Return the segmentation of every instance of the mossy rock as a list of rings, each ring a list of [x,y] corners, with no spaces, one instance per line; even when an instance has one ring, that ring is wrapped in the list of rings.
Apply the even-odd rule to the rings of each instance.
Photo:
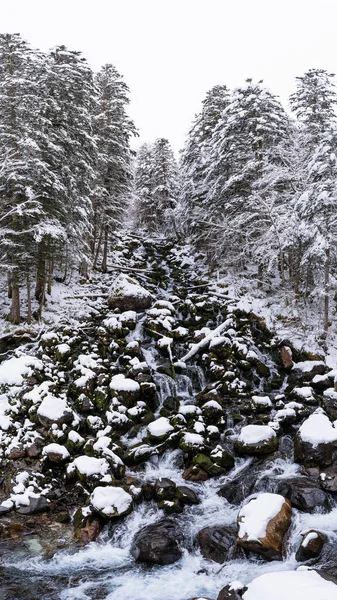
[[[195,455],[192,461],[192,464],[198,467],[207,473],[211,477],[212,477],[224,474],[227,471],[219,465],[213,462],[210,457],[202,453]]]

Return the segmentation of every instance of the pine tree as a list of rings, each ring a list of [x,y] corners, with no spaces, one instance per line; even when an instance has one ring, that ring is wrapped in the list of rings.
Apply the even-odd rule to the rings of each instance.
[[[102,241],[104,239],[102,269],[105,273],[107,267],[108,237],[120,223],[130,198],[132,179],[132,153],[130,147],[130,137],[137,135],[134,124],[128,116],[126,110],[129,100],[129,90],[118,71],[110,64],[106,64],[96,76],[95,80],[98,91],[98,101],[94,117],[94,128],[98,150],[98,160],[97,173],[93,198],[94,208],[94,233],[93,238],[94,264],[96,264]]]
[[[150,232],[154,229],[156,221],[155,210],[155,205],[152,197],[154,184],[152,171],[153,167],[153,145],[147,144],[143,144],[139,149],[136,156],[135,167],[135,175],[134,188],[136,201],[135,208],[137,217],[137,221],[141,227],[146,227]]]
[[[180,164],[180,173],[181,181],[180,185],[179,214],[180,228],[188,231],[197,235],[198,227],[197,219],[207,193],[206,174],[210,166],[211,142],[214,131],[230,101],[230,94],[226,85],[217,85],[208,91],[202,105],[202,110],[195,118],[189,131],[185,145],[181,153]]]
[[[41,99],[39,92],[39,75],[45,58],[42,54],[32,50],[18,34],[1,34],[0,39],[0,156],[4,158],[0,181],[1,195],[0,215],[2,228],[1,234],[2,263],[8,273],[9,292],[12,302],[10,318],[13,323],[19,323],[21,315],[20,308],[20,286],[22,282],[22,274],[26,272],[27,284],[29,280],[29,273],[36,254],[36,245],[34,239],[34,233],[43,211],[37,188],[37,180],[43,169],[38,133],[43,122]],[[28,309],[28,320],[30,320],[30,303]]]
[[[256,185],[263,175],[267,165],[278,160],[277,146],[288,137],[289,123],[288,117],[276,97],[259,83],[255,84],[249,79],[246,86],[235,91],[232,100],[218,124],[214,132],[211,144],[210,166],[208,170],[206,182],[209,187],[207,197],[200,212],[200,219],[204,218],[204,241],[217,253],[226,251],[227,256],[231,255],[234,260],[244,265],[254,246],[258,244],[261,231],[260,212],[264,212],[263,206],[259,207],[257,202]]]
[[[315,282],[311,276],[312,272],[316,270],[316,280],[320,280],[320,271],[323,266],[324,276],[322,284],[324,300],[324,336],[328,334],[329,320],[330,284],[332,258],[335,262],[334,250],[336,239],[335,215],[337,207],[336,184],[336,137],[337,125],[335,109],[337,102],[337,95],[334,88],[333,75],[322,69],[311,69],[301,77],[297,78],[297,90],[291,97],[291,106],[299,121],[300,127],[299,134],[303,157],[301,167],[300,192],[296,205],[296,209],[304,236],[301,260],[302,267],[310,277],[313,287]]]
[[[161,234],[165,233],[171,235],[176,232],[175,215],[175,211],[177,203],[178,189],[178,167],[172,150],[168,140],[164,138],[159,138],[153,143],[151,176],[152,180],[152,198],[153,208],[149,228],[155,230]]]

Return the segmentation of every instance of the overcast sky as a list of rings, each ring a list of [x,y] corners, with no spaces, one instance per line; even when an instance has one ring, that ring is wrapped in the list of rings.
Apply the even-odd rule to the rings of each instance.
[[[207,91],[215,84],[226,84],[230,87],[237,87],[248,77],[261,80],[285,101],[294,88],[294,78],[310,68],[325,68],[333,72],[337,72],[337,0],[55,0],[9,0],[1,5],[1,32],[18,32],[34,46],[44,50],[58,44],[65,44],[69,49],[81,50],[95,71],[104,63],[112,62],[123,75],[131,91],[130,113],[139,129],[141,141],[152,141],[158,137],[167,137],[176,151],[182,146],[186,132]]]

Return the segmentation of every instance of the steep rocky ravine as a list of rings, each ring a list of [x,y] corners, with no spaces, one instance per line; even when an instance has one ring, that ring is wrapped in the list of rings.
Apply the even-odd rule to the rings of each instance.
[[[191,256],[188,247],[129,238],[120,253],[125,269],[97,282],[97,289],[111,291],[90,318],[70,325],[60,319],[58,326],[44,333],[35,341],[11,350],[0,365],[0,440],[1,462],[0,491],[0,575],[4,599],[47,599],[184,600],[200,596],[219,600],[255,599],[250,582],[261,575],[278,577],[286,589],[289,572],[318,579],[328,600],[333,597],[337,574],[336,532],[337,528],[337,395],[334,372],[325,365],[324,358],[293,348],[290,340],[277,339],[258,315],[238,310],[224,287],[205,282],[200,258]],[[294,571],[302,564],[316,571]]]

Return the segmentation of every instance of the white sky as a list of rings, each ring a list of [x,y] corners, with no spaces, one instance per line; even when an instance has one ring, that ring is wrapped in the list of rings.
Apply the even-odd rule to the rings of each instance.
[[[141,142],[152,141],[158,137],[167,137],[176,151],[182,146],[186,132],[207,91],[215,84],[226,84],[230,87],[237,87],[248,77],[261,80],[285,101],[294,88],[294,78],[310,68],[324,68],[337,73],[337,0],[55,0],[3,0],[1,7],[1,32],[18,32],[34,46],[44,50],[58,44],[65,44],[70,49],[81,50],[94,70],[98,70],[103,63],[111,62],[122,74],[131,91],[130,113],[139,129]]]

